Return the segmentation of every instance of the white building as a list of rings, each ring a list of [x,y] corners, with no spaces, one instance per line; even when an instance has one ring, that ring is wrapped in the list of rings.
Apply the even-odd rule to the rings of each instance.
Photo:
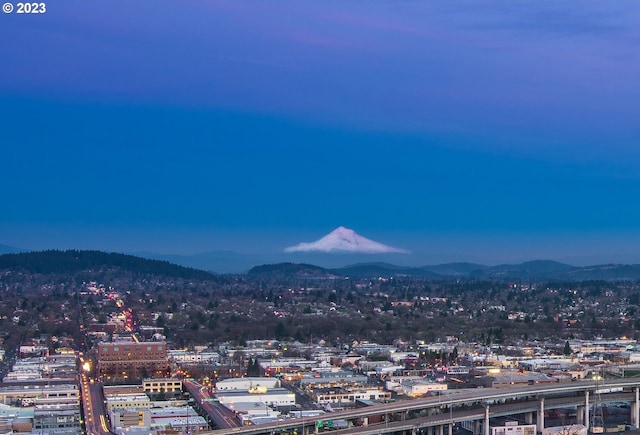
[[[168,357],[177,363],[215,363],[220,361],[220,353],[213,351],[202,351],[200,352],[179,349],[175,350],[167,350]]]
[[[586,427],[581,424],[575,424],[573,425],[565,426],[547,427],[542,429],[542,435],[587,435],[588,432]]]
[[[244,402],[244,403],[236,403],[233,409],[236,413],[237,417],[244,426],[249,424],[253,425],[262,424],[277,421],[281,413],[280,412],[269,407],[262,403],[255,403]]]
[[[150,414],[151,426],[158,434],[171,433],[190,433],[208,430],[208,425],[205,419],[196,412],[192,407],[185,406],[183,407],[175,407],[153,408],[149,410]]]
[[[363,400],[380,401],[389,400],[391,397],[391,393],[387,391],[376,389],[378,388],[358,389],[350,390],[339,388],[325,388],[314,392],[316,403],[323,405],[331,404],[332,405],[354,405],[356,400]]]
[[[216,392],[216,396],[221,404],[231,409],[235,410],[234,406],[242,403],[259,404],[254,406],[276,406],[286,406],[295,405],[296,402],[295,393],[283,388],[275,388],[252,393],[248,391],[240,390],[234,390],[220,391]]]
[[[536,424],[530,424],[520,425],[516,422],[506,422],[505,426],[500,426],[490,427],[490,431],[491,435],[536,435]]]
[[[420,380],[404,380],[400,382],[396,382],[396,385],[387,385],[387,389],[394,387],[393,391],[412,397],[421,397],[430,392],[447,391],[447,385],[445,384]]]
[[[222,391],[241,390],[248,391],[260,387],[266,388],[267,390],[281,387],[280,386],[280,382],[277,378],[263,377],[247,377],[243,378],[232,378],[219,381],[216,384],[216,391]]]

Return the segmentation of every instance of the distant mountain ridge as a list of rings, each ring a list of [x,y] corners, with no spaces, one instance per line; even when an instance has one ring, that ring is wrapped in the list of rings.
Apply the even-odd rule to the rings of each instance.
[[[249,271],[249,276],[258,272],[264,276],[265,274],[297,276],[300,270],[306,270],[310,267],[314,267],[314,277],[323,276],[322,271],[325,277],[373,277],[382,276],[386,277],[397,276],[440,279],[466,278],[473,279],[551,279],[577,281],[586,280],[640,280],[640,265],[624,265],[616,264],[579,267],[550,260],[534,260],[516,264],[506,264],[494,266],[489,266],[471,263],[452,263],[419,267],[406,267],[385,263],[361,263],[332,269],[306,265],[301,269],[297,269],[295,264],[289,263],[258,266]]]
[[[316,278],[402,276],[429,279],[512,279],[516,280],[541,279],[573,281],[596,280],[640,280],[640,264],[605,264],[580,267],[549,260],[534,260],[521,263],[490,266],[474,263],[448,263],[418,267],[400,266],[385,262],[365,262],[337,267],[322,267],[307,263],[280,262],[255,266],[246,272],[249,276],[272,277],[299,277]],[[49,250],[46,251],[0,254],[0,270],[22,270],[34,273],[74,273],[85,270],[95,270],[107,268],[119,268],[133,273],[162,275],[192,279],[211,279],[219,275],[196,268],[182,266],[163,260],[154,260],[131,255],[98,251],[66,250],[68,251]],[[216,256],[225,256],[220,251]]]
[[[284,263],[278,263],[280,264],[263,265],[257,266],[251,269],[248,273],[249,276],[258,277],[262,276],[277,277],[287,276],[306,277],[334,277],[327,269],[321,267],[308,264]]]
[[[424,268],[405,267],[384,263],[361,263],[336,269],[330,269],[333,273],[344,276],[368,277],[379,276],[407,276],[420,277],[443,278],[444,276]]]
[[[550,260],[534,260],[516,264],[506,264],[483,268],[471,272],[470,276],[478,278],[488,277],[497,278],[502,276],[509,277],[528,278],[551,277],[564,274],[576,269],[578,267]]]
[[[549,260],[535,260],[517,264],[509,264],[494,266],[489,266],[472,263],[450,263],[418,267],[402,267],[389,264],[379,263],[359,264],[330,270],[334,273],[340,273],[362,275],[363,272],[382,275],[401,275],[417,277],[428,277],[451,278],[455,277],[478,278],[538,278],[549,277],[578,269],[574,266]]]
[[[456,262],[452,263],[447,263],[429,266],[422,266],[421,268],[439,275],[454,276],[467,276],[489,268],[489,266],[474,263],[462,262]]]
[[[210,251],[186,255],[164,254],[153,252],[128,252],[128,254],[151,259],[162,260],[177,264],[202,270],[212,271],[217,274],[246,274],[249,270],[257,265],[288,263],[301,264],[310,264],[329,269],[344,267],[353,264],[371,262],[372,254],[349,253],[297,252],[285,252],[248,254],[229,251]],[[386,262],[391,264],[399,258],[399,253],[374,254],[377,262]]]

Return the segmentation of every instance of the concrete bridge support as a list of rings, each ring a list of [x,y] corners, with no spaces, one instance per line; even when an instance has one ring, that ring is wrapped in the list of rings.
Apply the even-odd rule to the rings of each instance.
[[[543,425],[545,424],[544,419],[544,398],[541,398],[539,404],[539,408],[537,414],[537,419],[536,423],[537,427],[537,432],[542,432],[545,426]]]
[[[481,435],[481,421],[479,420],[474,420],[473,426],[474,425],[473,431],[473,435]]]
[[[453,425],[454,424],[450,423],[447,425],[448,429],[448,435],[453,435]]]
[[[533,424],[533,414],[532,412],[528,412],[524,414],[524,418],[526,423],[529,424]]]
[[[636,387],[635,390],[635,399],[631,407],[631,424],[636,427],[640,426],[640,388]]]
[[[485,417],[483,423],[483,435],[490,435],[489,412],[490,407],[489,405],[485,405]]]
[[[583,423],[585,427],[589,430],[590,426],[589,404],[589,391],[585,391],[585,398],[584,415],[584,419]]]
[[[584,420],[585,406],[583,405],[579,405],[581,406],[577,406],[576,413],[576,424],[584,424]]]
[[[435,427],[435,435],[445,435],[443,434],[444,430],[444,427],[441,425]]]

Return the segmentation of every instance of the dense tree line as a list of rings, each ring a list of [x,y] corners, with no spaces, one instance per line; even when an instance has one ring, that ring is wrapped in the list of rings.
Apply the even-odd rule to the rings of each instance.
[[[144,259],[139,257],[117,253],[111,253],[89,250],[48,250],[46,251],[0,255],[0,270],[10,270],[44,274],[73,274],[83,271],[96,271],[111,268],[116,268],[142,275],[149,274],[188,279],[208,280],[217,278],[212,273],[176,265],[165,261]]]

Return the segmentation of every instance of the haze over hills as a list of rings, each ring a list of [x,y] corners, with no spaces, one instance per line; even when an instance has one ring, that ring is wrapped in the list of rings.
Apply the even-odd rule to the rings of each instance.
[[[466,262],[448,262],[428,264],[429,258],[413,254],[377,254],[302,252],[263,254],[243,254],[227,251],[215,251],[191,255],[167,255],[149,252],[140,252],[131,254],[147,258],[166,261],[188,267],[220,273],[244,274],[253,268],[260,265],[295,264],[307,264],[330,270],[344,269],[361,270],[379,271],[388,274],[394,272],[417,276],[436,276],[490,278],[502,276],[548,276],[571,272],[577,276],[582,276],[576,271],[581,269],[610,270],[611,266],[590,266],[583,268],[568,264],[549,260],[536,260],[520,263],[494,265]]]
[[[534,279],[583,280],[640,280],[640,264],[605,264],[585,266],[577,266],[550,260],[535,260],[512,264],[503,264],[491,266],[478,263],[454,262],[429,265],[419,265],[420,257],[411,259],[414,264],[396,264],[395,260],[406,259],[412,255],[382,254],[369,254],[306,252],[280,253],[268,255],[249,255],[228,251],[215,251],[192,255],[167,255],[150,252],[140,252],[133,254],[117,254],[98,251],[86,251],[78,250],[58,251],[54,250],[30,252],[0,244],[0,268],[10,268],[21,263],[17,260],[27,258],[46,269],[46,261],[52,261],[56,264],[68,264],[68,254],[64,260],[51,257],[51,253],[90,253],[91,262],[100,257],[100,262],[117,266],[126,263],[143,271],[153,270],[159,266],[185,267],[191,270],[227,274],[235,274],[339,276],[403,276],[440,279],[462,278],[481,279]],[[183,269],[174,269],[175,273],[185,273]]]
[[[485,264],[482,258],[466,257],[463,252],[456,255],[450,254],[441,255],[437,252],[414,252],[381,243],[364,237],[350,229],[340,226],[325,236],[313,242],[303,242],[280,250],[260,253],[242,253],[226,250],[204,252],[193,254],[183,254],[161,253],[150,251],[125,251],[124,254],[150,259],[163,261],[182,266],[220,274],[244,274],[258,265],[275,265],[284,263],[313,265],[323,269],[333,270],[344,269],[359,275],[368,273],[389,275],[393,273],[425,277],[431,276],[488,278],[511,277],[560,277],[565,276],[569,279],[589,279],[594,276],[602,277],[606,279],[634,279],[636,272],[635,266],[618,264],[601,266],[595,261],[588,267],[576,267],[571,260],[564,262],[541,260],[507,263],[490,266]],[[27,252],[23,249],[0,244],[0,254]],[[578,262],[583,265],[590,263]],[[461,259],[473,261],[458,261]]]
[[[2,244],[0,244],[0,255],[5,254],[16,253],[25,252],[24,250],[14,247]]]
[[[130,255],[156,260],[165,261],[184,266],[217,273],[244,273],[256,265],[274,262],[280,263],[288,260],[282,256],[267,256],[261,255],[243,254],[231,251],[212,251],[199,253],[190,255],[166,254],[148,251],[143,251],[139,252],[131,252]]]
[[[350,276],[357,277],[407,277],[441,279],[545,279],[579,281],[586,280],[640,280],[640,265],[622,264],[609,264],[580,267],[549,260],[535,260],[516,264],[505,264],[493,266],[471,263],[450,263],[417,267],[397,265],[385,262],[364,262],[332,267],[324,267],[309,263],[282,262],[258,265],[247,268],[247,274],[255,276],[346,277]],[[4,254],[0,255],[0,269],[12,269],[21,268],[37,273],[52,273],[109,267],[120,268],[133,272],[159,274],[208,279],[214,277],[207,271],[189,266],[183,266],[171,261],[144,258],[130,255],[97,251],[67,250],[68,251],[48,250],[44,251]],[[188,258],[184,256],[172,256],[177,260]],[[211,253],[212,258],[223,253]]]
[[[220,273],[242,274],[247,272],[252,268],[258,265],[286,263],[296,263],[313,264],[325,268],[338,268],[354,264],[371,262],[372,254],[345,253],[299,252],[285,253],[281,252],[269,254],[245,254],[229,251],[212,251],[189,255],[178,255],[149,252],[133,252],[129,254],[146,258],[167,261],[189,267]],[[379,262],[392,263],[399,262],[398,254],[376,254],[374,258]],[[404,258],[410,265],[420,265],[417,258]],[[406,263],[399,267],[407,267]]]

